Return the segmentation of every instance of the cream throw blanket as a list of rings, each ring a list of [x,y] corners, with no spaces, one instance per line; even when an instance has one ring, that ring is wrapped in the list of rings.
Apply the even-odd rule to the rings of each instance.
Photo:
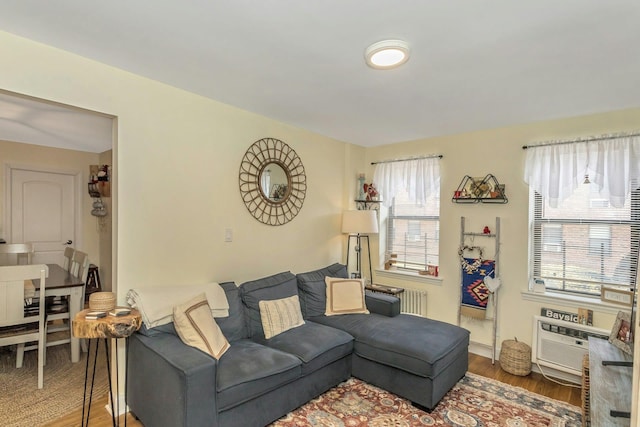
[[[178,286],[154,287],[130,289],[127,294],[127,302],[131,307],[135,308],[140,312],[146,327],[150,329],[173,321],[173,307],[191,299],[199,294],[205,292],[213,317],[228,317],[229,313],[229,307],[225,292],[221,286],[214,282],[209,284]]]

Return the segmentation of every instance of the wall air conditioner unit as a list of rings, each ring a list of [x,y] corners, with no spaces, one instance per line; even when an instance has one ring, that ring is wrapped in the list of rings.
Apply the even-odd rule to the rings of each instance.
[[[532,362],[557,370],[579,376],[582,376],[582,364],[583,356],[588,353],[588,338],[591,336],[607,340],[611,332],[603,329],[541,316],[534,316],[533,329]]]

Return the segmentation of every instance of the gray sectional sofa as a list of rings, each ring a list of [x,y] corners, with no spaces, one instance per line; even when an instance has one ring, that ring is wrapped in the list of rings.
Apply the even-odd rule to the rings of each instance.
[[[346,266],[335,264],[319,270],[296,275],[284,272],[237,286],[233,283],[221,283],[229,303],[229,317],[215,319],[230,344],[229,350],[218,360],[182,342],[171,323],[150,329],[144,327],[128,340],[127,402],[131,411],[146,427],[209,426],[265,426],[352,376],[385,389],[430,410],[467,371],[469,335],[467,330],[453,325],[412,315],[399,314],[399,299],[387,295],[367,293],[366,302],[370,314],[351,314],[325,317],[325,277],[347,277]],[[285,298],[297,294],[305,323],[266,340],[260,320],[259,301]]]

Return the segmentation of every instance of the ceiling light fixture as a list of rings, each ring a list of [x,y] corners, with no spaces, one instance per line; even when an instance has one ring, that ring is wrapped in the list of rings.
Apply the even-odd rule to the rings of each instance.
[[[375,69],[390,69],[395,68],[405,63],[409,58],[409,47],[407,43],[401,40],[384,40],[373,44],[368,47],[365,52],[366,61],[369,66]]]

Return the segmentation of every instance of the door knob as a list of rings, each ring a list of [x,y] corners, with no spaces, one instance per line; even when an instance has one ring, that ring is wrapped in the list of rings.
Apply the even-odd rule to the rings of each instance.
[[[67,240],[67,243],[66,241],[65,245],[69,245],[73,243],[72,240]]]

